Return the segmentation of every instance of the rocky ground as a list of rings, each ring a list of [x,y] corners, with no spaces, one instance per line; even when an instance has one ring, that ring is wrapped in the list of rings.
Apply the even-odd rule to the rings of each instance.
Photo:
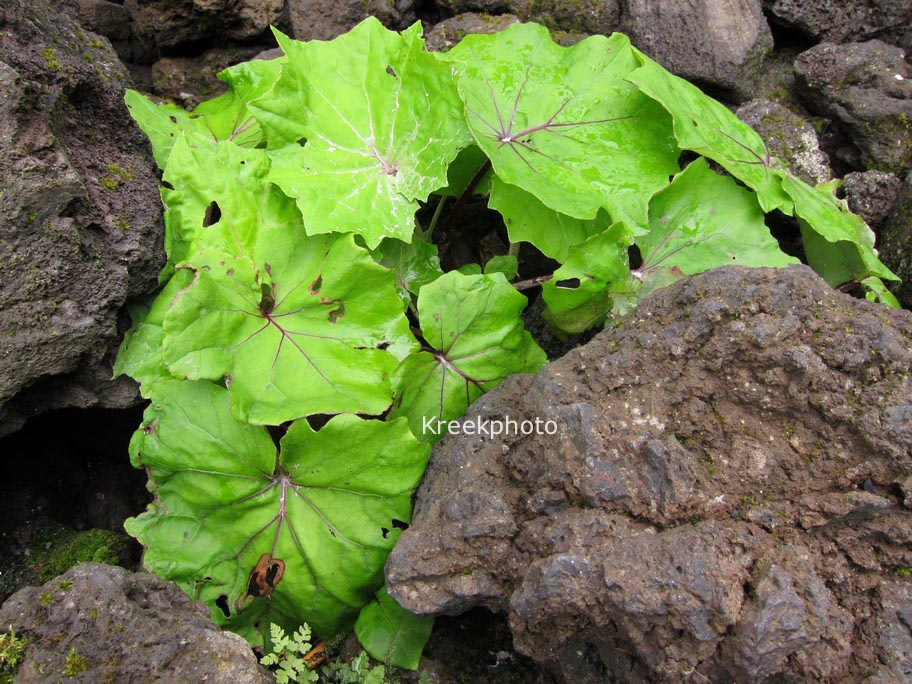
[[[506,384],[476,410],[526,406],[530,382],[581,427],[561,444],[483,445],[448,440],[437,450],[416,520],[389,569],[399,599],[419,611],[452,613],[478,606],[465,623],[446,618],[428,650],[430,669],[440,681],[458,681],[453,653],[481,631],[460,668],[478,681],[765,681],[902,682],[912,678],[912,598],[907,479],[910,467],[909,314],[876,313],[868,305],[823,292],[814,277],[798,271],[783,277],[724,275],[731,289],[716,297],[717,276],[661,294],[622,329],[601,337],[538,376]],[[163,257],[158,177],[148,145],[121,103],[126,86],[190,107],[220,92],[219,69],[275,49],[270,25],[300,39],[330,39],[372,13],[393,29],[423,21],[429,46],[445,50],[468,32],[495,31],[515,21],[539,21],[566,45],[592,33],[627,32],[638,47],[727,104],[761,133],[773,152],[811,183],[843,178],[843,197],[874,228],[883,260],[906,282],[896,290],[906,308],[912,307],[912,10],[908,0],[447,0],[1,0],[0,5],[0,589],[0,601],[21,586],[51,583],[4,606],[3,620],[23,620],[43,644],[28,656],[49,671],[64,662],[80,622],[39,603],[65,589],[52,577],[79,559],[135,565],[138,550],[121,536],[121,521],[145,506],[144,478],[126,465],[126,442],[138,419],[139,394],[131,381],[111,379],[111,362],[127,324],[124,303],[154,288]],[[94,569],[65,580],[89,584],[108,597],[139,592],[154,610],[129,623],[153,626],[163,603],[186,612],[183,600],[148,579]],[[610,364],[623,357],[625,363],[658,364],[694,381],[678,394],[652,392],[637,380],[606,386]],[[446,511],[434,491],[448,487],[454,458],[486,474]],[[637,443],[615,431],[646,416],[676,425],[674,443],[650,437],[650,424],[636,427]],[[596,448],[606,452],[608,434],[630,461],[615,473],[598,457],[554,459]],[[726,353],[725,335],[771,350],[765,358]],[[532,313],[529,325],[555,357],[573,347],[550,338]],[[781,461],[760,464],[752,445],[772,438]],[[712,367],[740,381],[713,385],[706,379]],[[677,344],[656,327],[658,320],[682,333]],[[525,491],[538,508],[518,508],[515,491]],[[437,556],[422,547],[443,529]],[[528,452],[546,468],[533,472],[520,454]],[[632,397],[649,404],[640,416],[631,415]],[[494,447],[506,447],[498,466],[490,465]],[[582,427],[588,410],[601,432]],[[751,409],[769,396],[767,414]],[[767,298],[754,307],[746,292]],[[98,656],[116,658],[116,644]]]

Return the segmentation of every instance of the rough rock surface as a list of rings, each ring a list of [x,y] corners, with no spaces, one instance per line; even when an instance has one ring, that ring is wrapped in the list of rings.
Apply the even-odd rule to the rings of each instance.
[[[521,21],[517,16],[510,14],[505,14],[494,16],[471,13],[465,13],[442,21],[430,28],[425,37],[427,49],[434,51],[445,51],[450,49],[464,37],[469,34],[486,34],[495,33],[505,29],[510,25]]]
[[[402,29],[412,24],[417,18],[414,10],[415,0],[287,0],[287,6],[294,38],[301,40],[330,40],[346,32],[368,16],[375,16],[389,29]]]
[[[805,266],[782,270],[727,267],[684,280],[653,295],[622,322],[533,376],[514,376],[472,406],[466,421],[516,420],[513,435],[449,437],[436,447],[419,493],[412,527],[403,533],[386,566],[387,589],[401,604],[418,613],[456,613],[480,604],[508,612],[517,648],[576,682],[817,682],[908,681],[907,656],[887,649],[907,638],[902,622],[912,609],[903,575],[912,567],[912,514],[895,484],[912,474],[912,315],[838,294]],[[522,420],[554,420],[557,428],[523,435]]]
[[[773,46],[772,35],[761,10],[760,0],[681,0],[671,3],[660,0],[629,0],[624,21],[626,31],[635,45],[671,71],[685,78],[743,95],[750,89],[751,74]]]
[[[198,57],[166,57],[156,62],[152,67],[153,90],[159,97],[175,102],[188,109],[192,109],[202,101],[215,97],[226,90],[227,84],[217,78],[218,73],[228,67],[253,58],[259,52],[258,48],[232,47],[234,48],[216,48],[207,51]]]
[[[127,74],[103,38],[84,32],[57,3],[8,0],[0,8],[0,273],[0,436],[18,427],[28,415],[63,406],[126,406],[139,397],[131,381],[111,382],[111,353],[117,339],[117,311],[127,298],[149,292],[163,263],[161,213],[157,175],[146,139],[131,121],[122,100]]]
[[[270,26],[280,23],[286,0],[126,0],[125,5],[130,11],[133,19],[132,27],[133,37],[138,44],[137,52],[158,56],[173,54],[177,50],[218,39],[251,40],[269,34]]]
[[[765,141],[771,153],[783,161],[793,173],[812,185],[829,180],[831,176],[828,156],[820,149],[817,135],[813,127],[809,122],[782,105],[765,99],[756,99],[744,104],[735,111],[736,115],[757,131]]]
[[[877,229],[890,215],[899,198],[903,182],[895,174],[874,170],[862,172],[853,172],[846,175],[843,180],[843,187],[849,207],[854,212],[858,214],[872,227]]]
[[[574,0],[569,2],[565,0],[513,0],[510,4],[510,10],[523,20],[540,23],[553,30],[586,35],[600,34],[609,35],[620,28],[621,17],[621,7],[618,0]]]
[[[77,566],[39,588],[30,587],[13,594],[0,609],[0,624],[13,627],[17,634],[28,639],[28,649],[14,681],[18,684],[61,682],[96,684],[103,682],[138,682],[153,683],[200,682],[228,684],[267,684],[274,680],[261,669],[247,643],[239,636],[223,631],[210,620],[208,610],[203,604],[190,599],[176,585],[146,573],[132,573],[118,567],[86,563]],[[63,676],[67,656],[72,652],[84,659],[73,676]]]
[[[880,230],[878,237],[878,247],[882,261],[902,279],[902,283],[896,288],[897,295],[905,308],[912,309],[912,171],[906,177],[900,196],[899,202],[895,205],[890,217]]]
[[[901,49],[875,39],[864,43],[841,45],[823,43],[800,54],[795,63],[799,83],[806,89],[803,94],[809,108],[832,118],[844,127],[849,137],[859,149],[863,163],[869,168],[896,173],[901,173],[912,166],[912,83],[909,66]]]
[[[864,40],[888,34],[896,35],[912,23],[912,4],[905,0],[765,0],[764,4],[770,11],[772,16],[781,23],[800,29],[818,40],[840,43]]]

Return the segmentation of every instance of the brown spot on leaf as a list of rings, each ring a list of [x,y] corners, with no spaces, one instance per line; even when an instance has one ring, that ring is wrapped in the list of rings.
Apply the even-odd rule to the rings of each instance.
[[[318,294],[322,286],[322,276],[318,275],[313,281],[310,285],[308,289],[311,295],[315,295]]]
[[[247,596],[254,598],[270,596],[284,575],[285,567],[285,561],[264,553],[250,572],[247,583]]]

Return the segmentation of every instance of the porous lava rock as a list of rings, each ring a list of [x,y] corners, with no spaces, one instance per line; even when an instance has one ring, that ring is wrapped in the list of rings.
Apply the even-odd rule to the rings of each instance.
[[[280,25],[285,7],[285,0],[127,0],[124,4],[131,13],[133,39],[137,44],[133,49],[138,57],[151,61],[155,58],[170,55],[202,45],[209,45],[229,39],[241,41],[249,41],[268,36],[271,25]]]
[[[433,51],[445,51],[450,49],[468,34],[490,34],[504,30],[510,25],[521,21],[517,16],[510,14],[503,14],[494,16],[472,13],[463,13],[439,22],[429,29],[425,37],[427,49]]]
[[[876,170],[870,170],[863,172],[853,172],[846,174],[843,180],[843,188],[847,202],[851,211],[860,215],[872,228],[877,229],[890,217],[899,199],[903,183],[901,179],[894,174]]]
[[[866,167],[888,172],[901,173],[912,166],[912,82],[904,51],[875,39],[862,43],[841,45],[823,43],[800,54],[794,63],[799,83],[803,88],[802,97],[809,108],[834,120],[844,131],[860,152],[862,162]]]
[[[386,27],[393,30],[404,29],[416,21],[415,4],[413,0],[287,0],[287,8],[294,38],[301,40],[331,40],[346,32],[368,16],[374,16]]]
[[[800,30],[818,40],[840,43],[864,40],[889,35],[896,37],[907,31],[912,20],[912,4],[905,0],[765,0],[764,5],[777,22]]]
[[[97,684],[101,682],[138,682],[161,684],[184,682],[219,684],[268,684],[275,681],[258,664],[248,644],[239,636],[222,630],[211,621],[205,605],[189,598],[176,584],[162,580],[148,573],[131,573],[123,568],[84,562],[42,586],[22,589],[7,600],[0,609],[0,624],[27,640],[27,651],[14,679],[17,684],[68,682],[76,684]]]
[[[755,99],[742,105],[735,111],[736,115],[758,132],[765,142],[771,154],[782,160],[790,170],[803,180],[813,185],[829,180],[831,175],[828,156],[820,149],[816,132],[810,123],[781,104],[764,99]]]
[[[899,485],[912,471],[912,314],[863,301],[832,290],[806,266],[785,269],[720,268],[677,283],[652,295],[622,321],[534,375],[513,376],[473,405],[463,423],[493,427],[496,420],[511,434],[449,436],[436,446],[418,495],[413,523],[401,536],[386,565],[387,590],[406,608],[422,614],[454,614],[479,605],[507,612],[517,648],[573,682],[909,682],[909,652],[891,650],[905,639],[911,607],[907,575],[912,565],[912,516]],[[523,422],[538,419],[543,429],[527,435]]]
[[[906,177],[900,194],[900,198],[879,233],[878,246],[882,259],[903,281],[896,286],[897,294],[904,307],[912,309],[912,171]]]
[[[0,11],[0,274],[0,436],[17,428],[29,415],[64,406],[124,407],[139,398],[132,381],[111,382],[111,359],[118,337],[117,314],[126,299],[151,291],[163,262],[161,210],[156,169],[146,139],[131,120],[122,100],[128,76],[106,39],[82,30],[73,18],[75,4],[38,0],[5,0]]]
[[[681,0],[671,3],[660,0],[628,0],[622,26],[635,45],[672,72],[687,79],[733,93],[740,97],[749,96],[757,69],[773,46],[772,34],[761,9],[760,0]]]

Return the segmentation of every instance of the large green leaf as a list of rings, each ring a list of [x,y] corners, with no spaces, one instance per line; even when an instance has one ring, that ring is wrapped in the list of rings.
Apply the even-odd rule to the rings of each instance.
[[[626,37],[617,33],[610,38],[595,35],[567,49],[555,45],[546,28],[533,24],[516,24],[495,35],[470,35],[444,56],[458,64],[458,88],[468,110],[467,119],[475,141],[491,160],[495,172],[503,181],[526,190],[555,211],[581,219],[593,219],[604,206],[615,220],[625,220],[635,225],[645,225],[648,198],[667,183],[669,176],[677,171],[678,149],[673,139],[670,119],[662,108],[623,79],[640,65]]]
[[[447,166],[470,140],[449,65],[424,50],[419,23],[401,34],[388,31],[375,19],[369,18],[346,34],[330,42],[297,43],[279,34],[278,39],[288,58],[278,86],[256,103],[258,114],[270,135],[271,147],[275,138],[285,146],[271,152],[274,162],[269,178],[298,201],[308,233],[359,232],[371,249],[388,236],[410,242],[419,201],[447,183]],[[291,144],[304,137],[307,145]]]
[[[675,76],[636,50],[637,57],[642,66],[625,77],[643,92],[660,104],[673,117],[675,137],[679,146],[699,153],[719,163],[734,176],[756,191],[760,204],[765,211],[779,210],[791,214],[791,200],[782,187],[781,165],[778,159],[772,157],[760,136],[724,106],[685,80]]]
[[[388,595],[385,587],[381,587],[372,601],[362,609],[354,626],[355,633],[360,643],[372,657],[390,665],[413,670],[417,669],[422,651],[431,633],[434,622],[433,617],[415,615],[402,607]]]
[[[446,432],[438,429],[437,420],[446,422],[461,416],[473,401],[512,374],[537,371],[546,363],[546,356],[524,328],[520,316],[527,303],[526,298],[515,290],[500,273],[488,275],[466,275],[451,271],[419,291],[417,308],[423,336],[427,346],[407,357],[396,370],[393,378],[396,394],[392,416],[407,416],[413,430],[420,438],[431,441],[442,438]]]
[[[251,101],[266,92],[278,78],[284,59],[271,60],[256,60],[233,66],[219,73],[220,78],[229,84],[228,90],[220,96],[202,103],[191,112],[172,104],[158,105],[136,91],[126,90],[125,101],[132,117],[151,141],[154,157],[160,169],[164,169],[172,149],[181,132],[197,133],[214,140],[230,140],[239,145],[253,147],[262,141],[263,136],[258,123],[251,114],[247,106]]]
[[[875,235],[862,218],[850,212],[844,202],[839,201],[831,192],[828,183],[814,189],[795,177],[789,176],[783,179],[783,186],[794,200],[794,211],[799,223],[805,252],[809,265],[832,286],[836,287],[853,280],[861,281],[868,277],[873,277],[899,280],[879,259],[874,248]]]
[[[162,350],[164,338],[163,324],[166,313],[177,293],[192,282],[192,275],[189,271],[183,270],[176,273],[158,293],[131,303],[128,307],[133,323],[120,346],[113,368],[114,376],[128,375],[140,383],[140,390],[143,397],[148,398],[155,383],[162,379],[172,377],[164,363]]]
[[[511,242],[529,242],[547,256],[561,262],[567,260],[570,248],[585,241],[592,236],[606,231],[612,224],[611,219],[604,210],[600,210],[595,219],[585,220],[562,214],[544,205],[533,195],[520,188],[503,182],[498,176],[492,182],[489,206],[499,211],[504,219]]]
[[[261,231],[303,231],[301,216],[294,203],[266,180],[270,162],[264,150],[243,148],[229,141],[215,142],[195,134],[181,134],[175,144],[162,177],[172,188],[164,187],[161,192],[166,208],[165,222],[166,226],[165,245],[170,264],[177,264],[191,257],[195,249],[204,247],[238,255],[250,254]],[[205,177],[206,183],[198,182]]]
[[[228,391],[211,383],[192,383],[169,380],[157,384],[143,423],[130,444],[134,466],[148,468],[155,500],[147,512],[126,522],[126,529],[146,546],[144,565],[162,577],[177,582],[188,594],[209,604],[214,620],[259,643],[261,629],[275,622],[289,631],[305,621],[325,637],[347,628],[383,581],[382,566],[400,531],[410,520],[411,497],[427,462],[428,448],[413,437],[404,421],[366,421],[351,415],[336,416],[315,433],[304,420],[293,423],[283,438],[279,455],[267,430],[235,421],[230,414]],[[285,571],[276,572],[280,561]]]
[[[164,320],[164,359],[173,374],[192,379],[228,379],[235,415],[241,420],[263,424],[278,424],[307,414],[352,411],[378,415],[389,406],[392,394],[388,375],[414,344],[391,271],[376,263],[365,249],[356,245],[353,236],[306,236],[303,231],[289,232],[281,226],[263,225],[250,253],[237,256],[214,250],[199,250],[190,266],[196,273],[195,282],[176,297]]]
[[[626,290],[629,276],[628,252],[631,236],[625,225],[618,222],[608,230],[569,248],[566,261],[543,286],[542,294],[547,306],[544,318],[559,332],[565,334],[577,334],[602,323],[613,309],[615,300],[613,290],[615,284]]]
[[[755,267],[784,267],[799,261],[781,251],[764,222],[764,214],[757,201],[757,195],[741,187],[732,178],[715,173],[703,158],[696,160],[674,178],[669,187],[656,195],[650,203],[650,231],[636,240],[644,263],[633,274],[643,285],[638,294],[642,297],[687,275],[692,275],[720,266],[734,264]]]
[[[413,239],[411,243],[406,243],[391,237],[383,240],[374,255],[382,265],[392,269],[395,275],[400,295],[407,304],[412,303],[411,295],[417,295],[421,287],[435,280],[443,274],[439,259],[437,246],[422,239]]]

